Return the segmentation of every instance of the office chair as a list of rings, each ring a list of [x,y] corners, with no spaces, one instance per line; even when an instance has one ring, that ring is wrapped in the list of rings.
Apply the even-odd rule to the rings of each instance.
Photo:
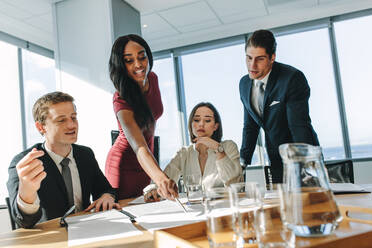
[[[341,160],[339,161],[331,161],[325,162],[325,166],[327,170],[330,183],[354,183],[353,164],[352,160]]]
[[[111,130],[111,136],[112,146],[114,144],[116,140],[119,135],[119,131],[117,130]]]
[[[9,218],[11,223],[11,227],[13,231],[14,230],[17,228],[16,225],[16,224],[12,216],[11,211],[12,213],[11,208],[11,206],[9,197],[6,197],[5,200],[7,205],[9,216]]]
[[[154,136],[154,157],[159,164],[160,162],[160,136]],[[117,130],[111,130],[111,137],[112,145],[114,144],[116,140],[119,135],[119,131]]]
[[[270,166],[264,166],[265,181],[266,185],[266,189],[269,190],[271,189],[272,181],[272,176],[270,168]]]

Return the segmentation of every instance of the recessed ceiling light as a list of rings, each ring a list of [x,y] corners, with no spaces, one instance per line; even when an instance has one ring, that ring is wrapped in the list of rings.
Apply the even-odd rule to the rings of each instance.
[[[145,24],[144,23],[143,28],[147,28],[148,26],[149,25]]]

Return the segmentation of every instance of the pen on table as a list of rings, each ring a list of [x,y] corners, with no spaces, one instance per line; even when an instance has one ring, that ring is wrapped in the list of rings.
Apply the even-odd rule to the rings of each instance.
[[[177,197],[173,198],[175,199],[177,203],[181,206],[184,212],[187,213],[187,210],[186,209]]]
[[[137,217],[128,212],[122,209],[118,211],[129,217],[131,222],[133,223],[136,222],[135,218]]]
[[[67,227],[67,223],[65,219],[75,210],[75,205],[72,205],[74,206],[70,206],[72,207],[62,216],[60,220],[60,224],[62,227],[65,226]]]

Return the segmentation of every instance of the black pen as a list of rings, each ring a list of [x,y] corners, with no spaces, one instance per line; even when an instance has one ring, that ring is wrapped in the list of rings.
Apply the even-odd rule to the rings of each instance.
[[[69,210],[62,216],[60,220],[60,224],[62,227],[66,226],[67,228],[67,223],[65,219],[67,217],[75,210],[75,205],[71,206]]]
[[[136,222],[135,218],[137,217],[128,212],[122,209],[120,210],[118,211],[122,213],[125,215],[131,219],[129,220],[133,223]]]

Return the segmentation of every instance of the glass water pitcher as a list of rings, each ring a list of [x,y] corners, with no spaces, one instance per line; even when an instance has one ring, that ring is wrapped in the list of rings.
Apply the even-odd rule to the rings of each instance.
[[[329,235],[337,228],[338,224],[342,219],[337,205],[329,185],[329,181],[323,160],[321,147],[298,143],[284,144],[279,146],[279,151],[283,161],[284,171],[283,178],[282,207],[282,211],[285,211],[283,222],[298,236],[309,237]]]

